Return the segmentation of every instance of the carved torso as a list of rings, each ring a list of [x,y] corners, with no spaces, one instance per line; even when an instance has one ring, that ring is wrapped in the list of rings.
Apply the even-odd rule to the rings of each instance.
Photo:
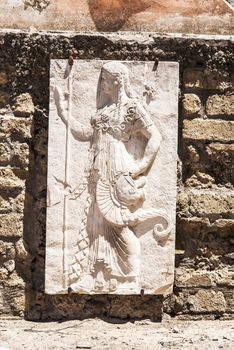
[[[103,133],[107,133],[111,135],[115,138],[124,142],[128,141],[132,133],[136,133],[140,128],[145,127],[152,125],[152,121],[146,112],[144,113],[140,112],[138,108],[139,104],[135,99],[131,101],[126,103],[120,107],[115,105],[107,106],[103,108],[98,110],[94,118],[92,118],[91,123],[94,131],[100,131]]]
[[[130,140],[131,136],[135,134],[143,128],[146,128],[152,124],[152,120],[145,110],[139,108],[139,102],[135,100],[131,100],[120,108],[115,105],[107,106],[97,111],[95,117],[90,121],[93,128],[92,153],[93,153],[91,161],[92,165],[92,169],[98,172],[101,178],[112,183],[119,174],[129,174],[130,169],[134,167],[135,162],[132,156],[126,150],[125,144]]]

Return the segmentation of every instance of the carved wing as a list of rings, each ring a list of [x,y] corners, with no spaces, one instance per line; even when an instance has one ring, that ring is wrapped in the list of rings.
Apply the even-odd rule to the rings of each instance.
[[[126,211],[128,211],[128,209],[123,207],[115,198],[113,194],[113,190],[110,184],[105,182],[101,179],[99,179],[97,185],[96,196],[97,202],[99,209],[106,220],[111,223],[118,226],[123,226],[127,224],[128,219],[126,215]]]
[[[156,240],[160,241],[168,238],[173,227],[172,221],[169,216],[165,213],[154,209],[139,209],[132,213],[127,207],[123,205],[118,202],[114,195],[114,191],[111,185],[103,180],[99,178],[97,185],[97,190],[96,195],[97,203],[101,213],[107,221],[117,226],[124,226],[126,225],[133,226],[151,219],[160,219],[161,222],[156,224],[153,230],[153,234]]]

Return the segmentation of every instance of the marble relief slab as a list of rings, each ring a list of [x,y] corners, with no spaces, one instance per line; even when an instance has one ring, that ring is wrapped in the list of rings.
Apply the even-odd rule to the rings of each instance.
[[[46,239],[46,264],[45,291],[49,294],[79,293],[84,294],[169,294],[172,290],[174,277],[176,186],[177,137],[179,66],[177,62],[156,62],[124,61],[76,60],[71,67],[66,60],[52,60],[50,72],[50,102],[48,156],[47,226]]]

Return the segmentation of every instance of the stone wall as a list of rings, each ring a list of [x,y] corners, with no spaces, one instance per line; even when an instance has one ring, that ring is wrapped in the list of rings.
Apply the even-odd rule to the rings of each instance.
[[[91,317],[95,316],[129,318],[149,317],[156,320],[167,314],[181,318],[234,318],[233,296],[234,292],[233,250],[234,242],[234,205],[233,174],[234,128],[232,119],[234,114],[232,89],[233,79],[233,43],[229,37],[207,37],[157,36],[153,34],[97,34],[77,35],[70,33],[32,33],[1,31],[0,36],[0,199],[0,264],[1,292],[0,307],[1,317],[20,316],[35,320]],[[180,61],[180,87],[177,230],[176,251],[176,273],[174,294],[165,298],[152,296],[82,296],[74,295],[52,297],[44,294],[44,276],[46,208],[46,189],[49,88],[49,58],[66,58],[73,47],[78,51],[77,58],[88,59],[99,58],[103,59]]]

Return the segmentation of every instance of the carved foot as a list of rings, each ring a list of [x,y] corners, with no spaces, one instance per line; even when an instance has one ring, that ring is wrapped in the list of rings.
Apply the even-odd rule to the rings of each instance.
[[[94,286],[94,281],[92,276],[90,275],[85,275],[87,276],[82,277],[80,281],[76,283],[72,283],[69,288],[70,292],[73,293],[89,293],[93,290]]]

